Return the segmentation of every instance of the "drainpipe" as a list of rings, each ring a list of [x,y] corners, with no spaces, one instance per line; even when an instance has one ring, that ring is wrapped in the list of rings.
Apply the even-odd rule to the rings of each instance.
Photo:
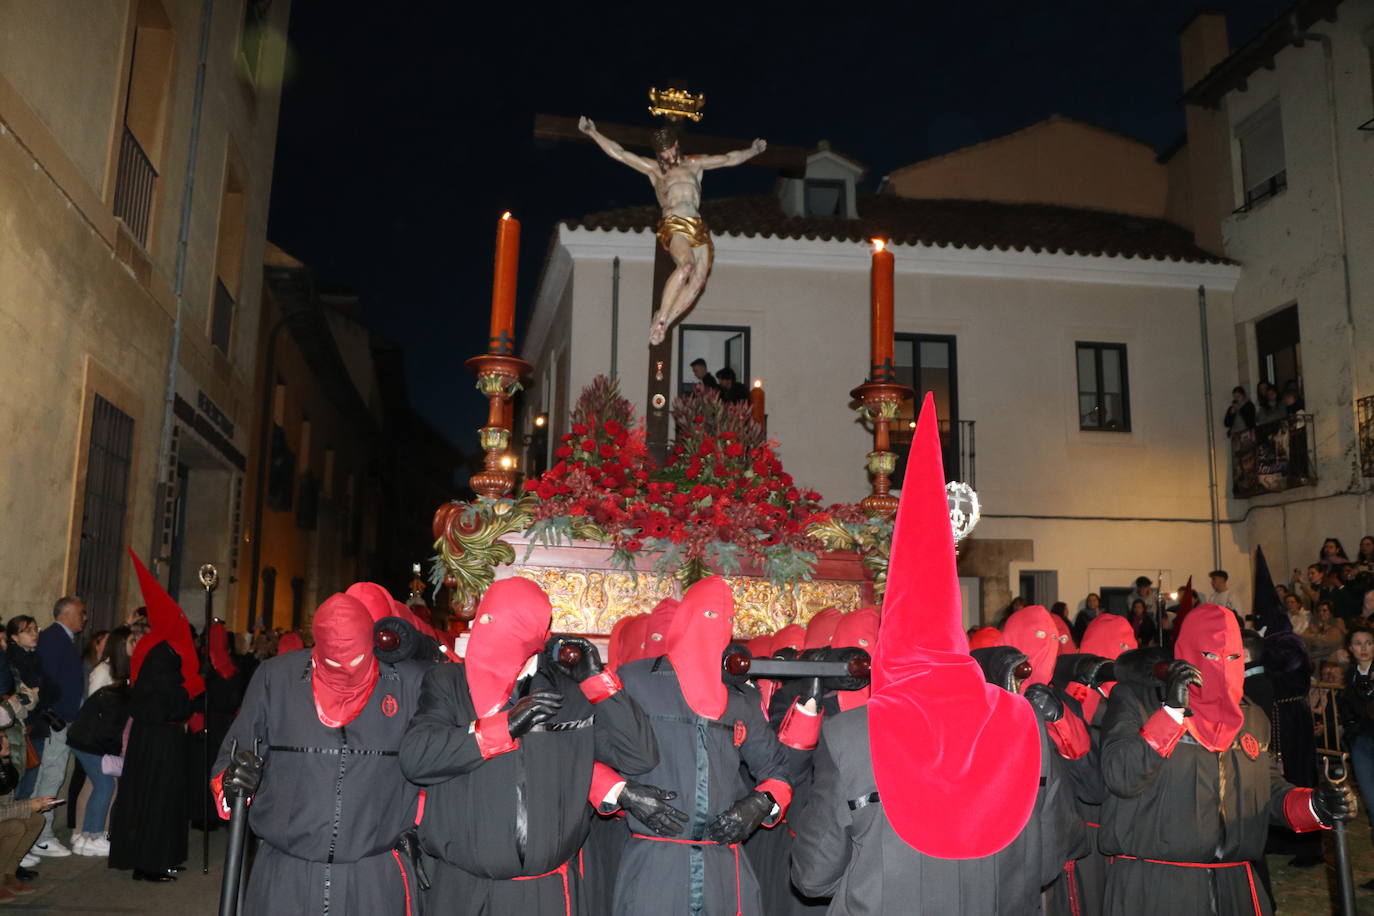
[[[1218,494],[1216,468],[1217,452],[1208,330],[1207,307],[1205,286],[1199,285],[1197,293],[1200,324],[1200,338],[1202,353],[1203,387],[1206,430],[1207,430],[1209,498],[1214,569],[1221,569]]]
[[[211,30],[213,0],[201,0],[201,27],[186,171],[183,186],[176,252],[173,293],[176,305],[166,377],[164,405],[159,451],[160,498],[156,506],[162,507],[166,496],[175,485],[176,468],[171,465],[170,455],[177,373],[183,320],[185,278],[196,169],[204,98],[209,44]],[[150,555],[155,565],[160,559],[160,524],[155,527]]]
[[[1338,249],[1342,265],[1345,319],[1350,357],[1351,387],[1353,399],[1358,399],[1361,391],[1357,361],[1359,354],[1354,320],[1349,255],[1344,213],[1343,186],[1339,137],[1333,45],[1330,36],[1323,33],[1300,30],[1297,14],[1295,10],[1290,16],[1290,29],[1294,46],[1301,47],[1307,40],[1321,43],[1323,52],[1332,176],[1332,188]],[[1358,454],[1356,454],[1350,490],[1358,488],[1361,483]]]

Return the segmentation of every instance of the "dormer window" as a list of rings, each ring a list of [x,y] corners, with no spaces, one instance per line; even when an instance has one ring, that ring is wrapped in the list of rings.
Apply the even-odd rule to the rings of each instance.
[[[846,182],[842,179],[807,178],[804,182],[804,195],[805,215],[809,217],[842,217],[846,215]]]

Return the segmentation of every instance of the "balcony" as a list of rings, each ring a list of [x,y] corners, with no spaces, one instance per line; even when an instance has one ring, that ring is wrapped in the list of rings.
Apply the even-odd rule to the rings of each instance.
[[[152,203],[158,175],[149,158],[126,124],[123,131],[117,168],[114,204],[114,215],[124,222],[130,233],[143,248],[147,249]]]
[[[1313,414],[1297,413],[1279,421],[1263,424],[1248,430],[1231,434],[1232,494],[1237,498],[1249,498],[1299,487],[1316,485],[1317,477]]]

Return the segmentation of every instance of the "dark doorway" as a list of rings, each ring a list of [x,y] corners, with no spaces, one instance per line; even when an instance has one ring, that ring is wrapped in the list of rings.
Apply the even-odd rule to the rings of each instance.
[[[1298,308],[1295,304],[1256,322],[1255,328],[1261,378],[1276,386],[1281,391],[1288,382],[1295,382],[1301,393],[1302,383],[1301,347]]]

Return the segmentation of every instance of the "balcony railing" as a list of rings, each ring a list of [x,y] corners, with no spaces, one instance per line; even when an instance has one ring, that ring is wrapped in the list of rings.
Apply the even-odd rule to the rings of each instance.
[[[1313,415],[1298,412],[1278,421],[1263,424],[1231,435],[1232,492],[1236,498],[1247,498],[1315,484],[1317,479]]]
[[[147,155],[126,124],[123,131],[117,170],[114,204],[114,214],[125,223],[131,233],[141,246],[147,247],[152,203],[158,175]]]
[[[229,353],[234,311],[236,303],[232,295],[222,281],[217,278],[213,306],[211,329],[211,343],[227,357]]]

